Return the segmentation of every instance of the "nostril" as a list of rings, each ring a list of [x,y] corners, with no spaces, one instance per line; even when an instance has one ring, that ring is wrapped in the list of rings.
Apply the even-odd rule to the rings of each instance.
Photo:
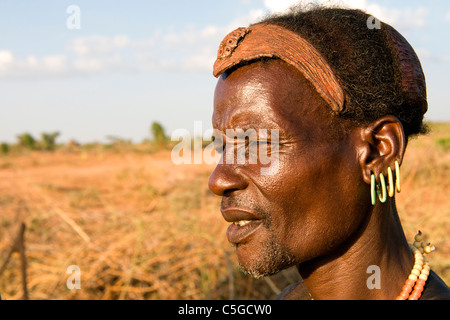
[[[213,193],[217,195],[222,196],[221,189],[219,185],[217,176],[216,172],[217,170],[217,166],[216,168],[210,176],[208,182],[208,187]]]
[[[242,174],[237,169],[236,171],[236,166],[232,165],[223,164],[219,164],[212,173],[208,181],[208,186],[211,191],[215,194],[219,196],[223,196],[227,191],[239,189],[244,189],[248,186],[246,180]]]

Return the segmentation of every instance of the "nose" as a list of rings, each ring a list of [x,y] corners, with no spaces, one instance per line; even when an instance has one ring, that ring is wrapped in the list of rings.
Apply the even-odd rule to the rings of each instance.
[[[229,164],[218,164],[209,179],[208,184],[209,189],[215,194],[219,196],[224,196],[225,193],[230,191],[237,190],[245,189],[248,185],[247,181],[237,165]]]

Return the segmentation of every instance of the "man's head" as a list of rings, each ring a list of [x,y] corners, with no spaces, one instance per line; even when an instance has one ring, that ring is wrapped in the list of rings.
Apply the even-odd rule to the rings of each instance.
[[[243,269],[254,276],[275,274],[285,268],[325,255],[342,246],[361,231],[367,218],[364,212],[370,212],[370,193],[368,187],[371,172],[378,174],[390,163],[402,159],[407,137],[423,131],[422,120],[426,102],[421,84],[405,82],[405,72],[416,72],[403,68],[397,48],[404,48],[404,44],[393,38],[391,28],[383,24],[380,30],[368,29],[366,21],[369,16],[359,11],[334,9],[315,9],[307,12],[295,11],[287,15],[268,18],[261,24],[278,25],[298,35],[314,47],[313,53],[298,57],[305,60],[298,65],[288,60],[292,55],[264,55],[247,58],[220,71],[214,102],[213,126],[225,134],[226,129],[279,129],[278,170],[274,175],[260,175],[261,164],[219,164],[209,179],[209,187],[215,193],[223,197],[221,209],[225,219],[232,223],[227,231],[228,239],[236,245],[239,261]],[[234,47],[244,47],[237,53],[245,55],[246,33],[235,38]],[[335,78],[315,79],[327,72],[329,66]],[[316,49],[327,65],[318,63]],[[233,49],[223,57],[233,56]],[[235,146],[224,145],[225,149]]]
[[[289,266],[311,259],[318,253],[332,247],[334,242],[342,241],[350,230],[356,229],[359,222],[345,215],[359,208],[349,208],[346,199],[359,192],[357,186],[348,186],[346,190],[335,182],[349,179],[363,181],[361,177],[351,177],[356,174],[349,169],[357,164],[357,156],[348,144],[333,137],[329,128],[331,115],[322,99],[298,70],[280,60],[269,60],[246,65],[219,79],[215,94],[213,126],[223,132],[229,128],[279,129],[279,145],[278,149],[279,165],[277,173],[273,175],[261,175],[260,164],[248,165],[219,164],[210,178],[210,188],[214,193],[223,197],[221,209],[226,220],[233,222],[245,220],[255,220],[243,227],[232,224],[228,230],[228,240],[236,244],[238,257],[242,268],[255,276],[274,274]],[[224,148],[234,148],[231,144]]]

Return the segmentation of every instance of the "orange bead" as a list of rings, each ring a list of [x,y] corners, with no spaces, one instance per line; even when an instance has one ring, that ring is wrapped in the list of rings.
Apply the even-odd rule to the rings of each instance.
[[[401,292],[401,294],[399,296],[400,299],[398,300],[404,300],[408,299],[409,295],[409,293],[403,292]]]
[[[407,285],[413,287],[415,283],[415,281],[410,279],[407,279],[405,283],[405,285]]]
[[[411,295],[409,296],[409,300],[418,300],[420,298],[421,294],[422,293],[418,292],[413,291]]]
[[[404,285],[402,289],[402,292],[405,292],[409,294],[411,292],[413,288],[412,286]]]
[[[416,282],[416,285],[419,285],[424,286],[426,282],[425,280],[419,278]]]
[[[422,286],[418,286],[417,284],[414,288],[414,291],[421,293],[423,291],[424,287]]]

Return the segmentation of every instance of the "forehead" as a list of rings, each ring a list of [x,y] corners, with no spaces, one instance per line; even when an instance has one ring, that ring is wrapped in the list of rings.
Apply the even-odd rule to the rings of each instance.
[[[220,77],[216,87],[214,99],[213,127],[222,130],[229,128],[243,128],[247,127],[258,128],[280,128],[288,130],[295,130],[300,127],[305,128],[318,125],[329,117],[330,109],[313,87],[296,68],[280,60],[273,59],[268,61],[257,62],[243,66],[226,75]]]

